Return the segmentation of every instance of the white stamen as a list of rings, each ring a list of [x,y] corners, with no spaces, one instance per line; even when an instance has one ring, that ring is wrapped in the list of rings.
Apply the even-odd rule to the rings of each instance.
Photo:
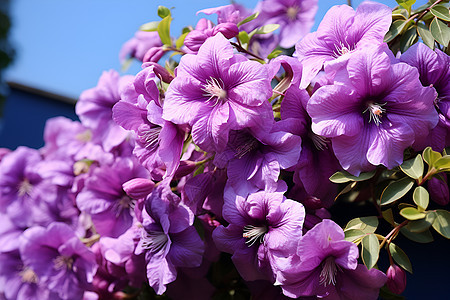
[[[322,264],[322,271],[321,271],[319,279],[320,279],[319,283],[322,285],[327,286],[331,284],[334,285],[336,284],[336,276],[338,268],[335,262],[335,258],[331,256],[326,258],[324,262]]]
[[[296,20],[299,10],[300,10],[299,7],[295,6],[293,6],[289,7],[286,11],[286,14],[289,19],[292,20]]]
[[[156,126],[140,133],[141,139],[144,143],[147,150],[152,150],[158,145],[159,141],[159,137],[162,127],[158,126]]]
[[[74,262],[72,257],[69,257],[62,255],[57,257],[53,260],[54,266],[54,268],[58,270],[65,268],[70,269],[68,270],[72,269],[73,263]]]
[[[141,238],[143,239],[142,246],[143,248],[148,250],[153,253],[157,252],[163,248],[167,243],[168,241],[168,237],[164,232],[158,231],[151,231],[149,232],[145,230],[143,230]]]
[[[18,192],[19,196],[30,195],[31,192],[33,188],[32,184],[26,178],[19,184],[18,188]]]
[[[268,228],[264,225],[260,226],[246,225],[243,230],[243,237],[249,239],[245,242],[250,247],[256,243],[259,239],[259,243],[262,243],[264,239],[265,234],[268,232]]]
[[[240,159],[255,149],[259,146],[259,141],[256,139],[252,137],[250,140],[247,140],[245,141],[235,149],[235,158],[236,156],[239,160]]]
[[[333,52],[333,53],[336,58],[352,51],[352,47],[346,42],[345,43],[341,42],[338,43],[340,44],[336,44],[334,45],[335,49]]]
[[[220,102],[218,101],[225,100],[227,97],[227,93],[224,89],[224,84],[222,80],[220,78],[220,82],[217,78],[210,77],[209,81],[207,78],[206,83],[202,89],[202,90],[206,93],[202,95],[210,98],[205,102],[208,102],[214,98],[216,98],[216,102],[212,105],[215,106]]]
[[[310,131],[308,134],[308,136],[312,141],[317,150],[321,151],[325,149],[328,149],[328,144],[326,143],[330,142],[324,137],[316,134]]]
[[[378,127],[381,122],[382,113],[386,112],[386,109],[382,108],[382,106],[386,105],[386,103],[382,104],[372,103],[374,102],[369,102],[367,107],[365,111],[362,113],[369,111],[369,123],[373,120]]]
[[[38,282],[38,277],[34,271],[32,269],[28,268],[25,267],[19,274],[22,278],[22,282],[29,283],[33,283],[37,284]]]

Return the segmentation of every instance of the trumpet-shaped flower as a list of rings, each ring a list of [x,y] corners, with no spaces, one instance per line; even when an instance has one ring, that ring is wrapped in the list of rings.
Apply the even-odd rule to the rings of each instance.
[[[267,69],[259,63],[249,60],[241,55],[233,53],[233,49],[229,41],[219,32],[218,34],[210,38],[201,46],[197,55],[189,54],[183,56],[176,70],[176,77],[171,83],[167,91],[162,118],[177,124],[189,124],[192,128],[192,134],[194,142],[205,151],[220,151],[224,149],[227,143],[230,130],[236,130],[249,127],[265,130],[272,124],[273,114],[268,99],[272,94],[272,90],[268,76]]]

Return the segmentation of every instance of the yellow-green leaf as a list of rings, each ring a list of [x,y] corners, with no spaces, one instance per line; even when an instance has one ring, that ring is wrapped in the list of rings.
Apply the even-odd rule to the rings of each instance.
[[[382,214],[383,218],[393,226],[397,225],[395,223],[395,221],[393,215],[392,209],[390,207],[389,209],[382,211]]]
[[[263,26],[262,26],[258,28],[254,34],[265,34],[270,33],[278,29],[281,26],[278,24],[268,24]]]
[[[390,204],[396,201],[405,195],[411,189],[414,184],[414,180],[409,177],[405,177],[401,179],[393,182],[388,185],[384,190],[381,196],[381,205],[385,205]]]
[[[255,19],[259,16],[259,12],[257,12],[253,14],[241,21],[237,24],[238,27]]]
[[[351,230],[347,230],[343,233],[345,233],[345,238],[343,238],[347,241],[353,242],[365,235],[365,234],[362,230],[358,229],[349,229]]]
[[[427,190],[423,187],[421,186],[419,186],[415,188],[413,195],[413,200],[417,205],[419,209],[419,211],[424,211],[427,209],[429,202],[429,194]]]
[[[395,262],[401,267],[407,271],[412,274],[413,272],[411,263],[408,257],[404,251],[399,247],[393,243],[389,243],[389,250]]]
[[[170,35],[170,26],[172,19],[170,15],[160,21],[157,28],[158,33],[162,43],[165,45],[170,46],[172,46],[172,43]]]
[[[378,226],[379,222],[377,217],[375,216],[371,216],[367,217],[362,217],[353,219],[348,222],[347,225],[344,230],[345,231],[353,229],[358,229],[364,232],[365,233],[371,233],[375,232],[375,231]]]
[[[163,19],[171,14],[170,9],[166,8],[168,7],[162,6],[158,6],[157,12],[158,16],[162,18]]]
[[[405,161],[400,167],[400,168],[405,174],[414,179],[418,179],[422,177],[424,169],[424,165],[423,162],[422,157],[419,153],[415,158]]]
[[[440,158],[436,161],[435,162],[434,166],[437,170],[441,171],[448,170],[450,169],[450,155],[446,155]]]
[[[375,234],[372,233],[365,236],[362,240],[362,249],[361,253],[362,259],[364,263],[367,267],[369,269],[373,268],[377,262],[379,257],[379,252],[380,248],[379,241]]]
[[[433,166],[436,161],[442,157],[442,156],[439,152],[433,151],[431,147],[427,147],[423,152],[423,158],[426,163],[431,167]]]
[[[333,174],[329,179],[331,181],[335,183],[344,183],[352,181],[362,181],[367,180],[371,178],[375,175],[375,170],[373,171],[364,173],[360,173],[359,177],[354,176],[349,173],[345,171],[339,171]]]
[[[396,0],[396,1],[399,5],[403,7],[409,11],[410,10],[412,5],[417,1],[415,0]]]
[[[176,41],[176,48],[180,49],[184,44],[184,41],[189,32],[187,32],[180,35],[180,36]]]
[[[147,23],[140,26],[139,30],[142,31],[149,31],[147,32],[153,31],[157,31],[160,21],[154,21]]]
[[[403,208],[400,212],[400,215],[409,220],[417,220],[422,219],[426,217],[426,214],[425,214],[421,212],[417,209],[413,207],[405,207],[407,208]]]

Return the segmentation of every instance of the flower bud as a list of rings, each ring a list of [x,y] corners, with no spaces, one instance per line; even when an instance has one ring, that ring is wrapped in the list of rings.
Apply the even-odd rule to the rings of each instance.
[[[184,44],[189,50],[196,52],[198,52],[199,49],[210,35],[207,34],[207,32],[199,30],[193,30],[185,37]]]
[[[151,180],[143,178],[135,178],[126,182],[122,185],[123,189],[131,198],[136,199],[140,199],[144,198],[151,193],[155,185]]]
[[[228,39],[230,39],[238,35],[239,34],[239,30],[236,24],[232,23],[223,23],[219,24],[213,28],[213,35],[215,35],[220,32],[221,33]]]
[[[154,62],[146,62],[148,63],[144,63],[142,66],[143,69],[150,66],[153,66],[153,70],[154,72],[157,76],[159,78],[164,82],[166,83],[170,83],[174,78],[169,72],[168,70],[159,64],[158,64]]]
[[[386,274],[388,278],[386,283],[389,289],[393,292],[397,294],[401,294],[405,289],[406,285],[406,276],[405,271],[398,266],[394,264],[388,268],[388,269]]]
[[[449,193],[449,188],[447,184],[447,175],[441,172],[438,176],[442,177],[441,178],[437,178],[435,177],[431,178],[428,182],[428,188],[427,190],[429,191],[430,197],[433,201],[440,205],[446,205],[450,202]]]
[[[164,50],[163,46],[159,47],[153,47],[149,49],[146,53],[143,58],[143,62],[153,62],[157,63],[162,57],[166,52],[166,50]]]

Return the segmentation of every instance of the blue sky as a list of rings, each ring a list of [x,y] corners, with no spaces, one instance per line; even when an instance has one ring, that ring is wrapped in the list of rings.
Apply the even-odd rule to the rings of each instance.
[[[47,0],[43,1],[13,0],[11,4],[11,16],[13,24],[11,31],[11,41],[17,52],[16,60],[6,73],[6,79],[67,96],[75,98],[84,90],[95,86],[103,70],[115,69],[120,70],[118,55],[121,45],[131,37],[141,24],[160,19],[156,12],[158,5],[173,7],[173,15],[172,36],[179,35],[182,27],[195,24],[202,15],[196,16],[197,11],[206,8],[229,4],[230,0],[216,0],[212,1],[198,0],[181,1],[177,0],[134,0],[130,1],[120,0]],[[337,4],[345,4],[348,0],[319,0],[319,11],[316,17],[315,29],[323,16],[330,7]],[[237,1],[250,8],[254,8],[257,0]],[[139,71],[139,64],[135,62],[129,72],[133,74]],[[378,0],[392,7],[396,5],[395,0]],[[353,0],[354,7],[363,1]]]

